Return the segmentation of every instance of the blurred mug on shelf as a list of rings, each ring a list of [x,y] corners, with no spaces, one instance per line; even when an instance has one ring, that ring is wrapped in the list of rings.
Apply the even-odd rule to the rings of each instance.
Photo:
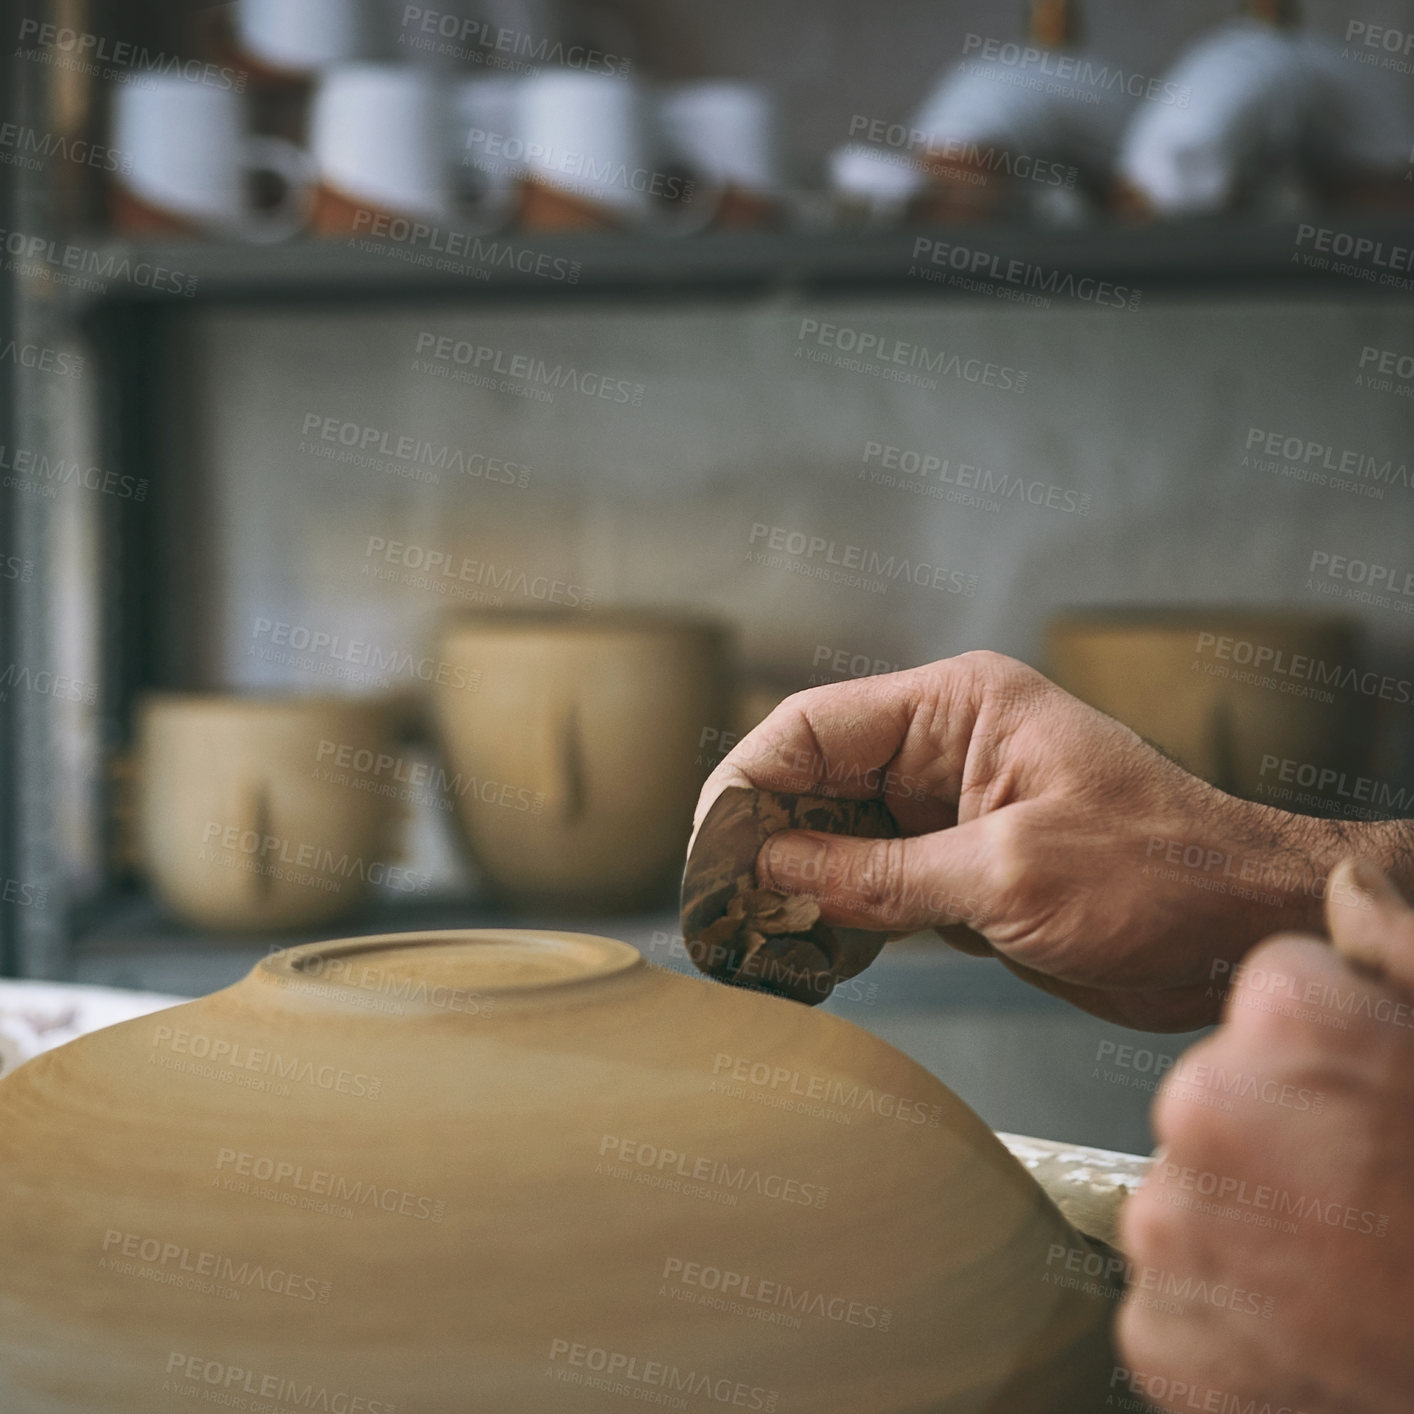
[[[445,660],[481,674],[478,692],[433,689],[438,733],[456,788],[454,805],[475,862],[491,890],[505,900],[532,907],[611,909],[636,907],[666,899],[682,866],[697,794],[708,768],[701,761],[706,734],[720,731],[729,711],[728,632],[712,622],[597,610],[591,613],[486,612],[451,616],[445,626],[439,651]]]
[[[125,158],[125,168],[115,179],[112,199],[114,224],[121,233],[131,235],[203,234],[262,242],[283,240],[297,233],[308,221],[314,176],[308,153],[283,139],[256,135],[247,131],[242,94],[178,75],[138,72],[118,85],[114,94],[113,145]],[[257,201],[257,190],[272,187],[281,195],[269,208]]]
[[[324,73],[316,93],[310,124],[310,144],[319,174],[314,220],[315,229],[324,234],[376,234],[380,219],[446,220],[452,211],[446,125],[446,98],[441,81],[433,73],[411,65],[355,63],[333,67]]]
[[[658,103],[658,123],[664,148],[683,163],[705,193],[701,199],[712,206],[710,217],[718,226],[747,227],[770,223],[780,212],[779,194],[782,184],[777,132],[777,117],[773,97],[763,85],[721,80],[682,84],[668,88]]]
[[[415,878],[386,860],[392,813],[383,795],[361,786],[360,763],[388,758],[388,719],[381,703],[339,698],[278,698],[156,693],[139,703],[135,773],[137,854],[139,866],[168,910],[192,927],[223,932],[259,932],[321,927],[357,913],[380,882],[402,892],[415,892]]]
[[[648,134],[647,108],[641,88],[631,79],[584,71],[546,70],[529,77],[519,89],[513,152],[522,165],[522,224],[530,230],[613,229],[640,225],[650,218],[656,203],[670,200],[684,185],[679,175],[655,170]]]
[[[372,0],[238,0],[228,18],[235,58],[259,78],[305,78],[331,65],[371,55],[379,50],[381,35],[380,19]]]
[[[1273,762],[1290,761],[1341,770],[1366,769],[1372,721],[1370,698],[1331,686],[1331,679],[1359,664],[1363,638],[1357,623],[1337,616],[1194,607],[1190,609],[1120,610],[1067,614],[1049,624],[1046,646],[1047,671],[1062,688],[1119,720],[1200,777],[1233,794],[1277,804]]]

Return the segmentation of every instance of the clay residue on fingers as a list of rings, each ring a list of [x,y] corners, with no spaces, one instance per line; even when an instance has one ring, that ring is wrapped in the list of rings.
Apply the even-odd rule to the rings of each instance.
[[[814,1005],[827,999],[838,982],[853,976],[870,963],[884,944],[884,934],[829,926],[821,922],[821,902],[809,893],[790,893],[758,885],[755,870],[760,847],[771,834],[784,829],[808,829],[876,838],[895,836],[898,828],[882,803],[729,788],[716,800],[694,841],[683,882],[683,932],[689,954],[700,970],[731,984],[758,989]]]
[[[766,990],[780,990],[789,996],[809,986],[815,974],[830,972],[828,953],[811,938],[820,917],[820,906],[813,897],[756,886],[753,876],[744,874],[735,880],[737,891],[730,901],[725,914],[705,930],[700,941],[707,955],[728,959],[731,982],[755,982]]]

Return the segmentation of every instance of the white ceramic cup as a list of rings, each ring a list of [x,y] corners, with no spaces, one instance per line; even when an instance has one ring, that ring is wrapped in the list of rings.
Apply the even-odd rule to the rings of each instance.
[[[658,105],[658,123],[665,147],[710,182],[766,197],[780,190],[781,180],[775,105],[771,93],[759,84],[733,81],[707,81],[674,86],[663,92]]]
[[[330,65],[367,55],[375,45],[367,0],[238,0],[234,17],[235,38],[240,51],[269,69],[300,75],[312,73]]]
[[[529,77],[518,90],[515,150],[526,177],[601,210],[614,219],[635,223],[649,217],[655,197],[671,178],[654,170],[648,131],[648,113],[641,89],[631,79],[581,71],[547,70]]]
[[[395,214],[442,219],[451,211],[451,186],[447,147],[445,94],[436,76],[416,66],[361,62],[334,66],[321,79],[312,112],[310,144],[322,184],[348,199]]]
[[[308,219],[313,180],[310,158],[302,149],[281,139],[254,135],[247,131],[241,94],[175,75],[140,72],[118,86],[114,97],[113,144],[131,164],[120,179],[126,191],[145,205],[185,223],[218,234],[259,241],[281,240],[296,233]],[[277,207],[266,211],[253,205],[251,176],[260,173],[273,174],[283,185],[286,195]]]

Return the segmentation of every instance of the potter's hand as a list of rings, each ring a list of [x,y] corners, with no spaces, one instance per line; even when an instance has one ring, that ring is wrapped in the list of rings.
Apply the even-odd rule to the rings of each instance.
[[[1386,861],[1396,846],[1372,833],[1402,827],[1340,825],[1234,799],[1190,775],[1115,721],[1077,701],[1025,665],[991,653],[970,653],[917,669],[809,690],[789,698],[730,753],[706,783],[698,809],[699,823],[722,788],[737,786],[881,798],[896,817],[904,839],[868,841],[807,832],[781,832],[770,839],[756,860],[759,883],[820,898],[823,921],[901,934],[923,928],[971,925],[966,937],[945,933],[957,946],[995,954],[1024,978],[1107,1019],[1159,1030],[1195,1029],[1218,1014],[1212,977],[1277,928],[1312,928],[1319,921],[1324,872],[1353,850]]]
[[[1338,880],[1366,890],[1362,899],[1344,887],[1327,907],[1335,952],[1313,938],[1278,938],[1251,955],[1237,976],[1222,1030],[1185,1054],[1170,1073],[1155,1107],[1155,1128],[1168,1149],[1123,1213],[1120,1240],[1131,1261],[1131,1289],[1117,1326],[1128,1391],[1170,1410],[1233,1408],[1303,1411],[1307,1414],[1395,1414],[1414,1409],[1414,1344],[1409,1340],[1414,1250],[1414,915],[1374,867],[1341,865]]]

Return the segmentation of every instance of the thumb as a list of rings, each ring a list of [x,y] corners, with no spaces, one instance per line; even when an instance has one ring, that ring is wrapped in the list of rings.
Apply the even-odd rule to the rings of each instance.
[[[757,857],[757,875],[761,885],[814,897],[819,903],[823,923],[904,934],[927,928],[963,924],[980,931],[987,920],[982,886],[985,855],[973,821],[961,826],[910,838],[868,839],[811,831],[781,831],[767,838]]]
[[[1326,911],[1328,928],[1336,950],[1350,963],[1376,972],[1409,991],[1414,992],[1414,912],[1379,867],[1367,859],[1350,858],[1342,861],[1332,872],[1327,892]]]

